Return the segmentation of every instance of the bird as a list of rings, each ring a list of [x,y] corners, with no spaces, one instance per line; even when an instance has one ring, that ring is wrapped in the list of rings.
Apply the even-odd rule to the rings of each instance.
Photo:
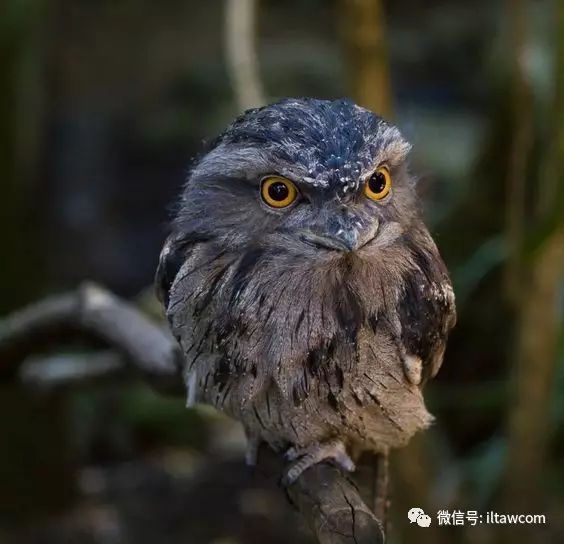
[[[156,274],[156,289],[172,331],[182,350],[182,370],[188,405],[207,403],[241,422],[248,438],[247,463],[255,464],[258,446],[264,442],[291,462],[284,478],[291,483],[316,462],[331,461],[349,471],[355,470],[355,458],[362,450],[382,454],[406,445],[412,435],[429,427],[434,420],[424,404],[423,384],[436,375],[442,363],[448,335],[456,320],[455,298],[448,271],[423,220],[415,179],[408,165],[411,146],[396,126],[348,99],[288,98],[242,113],[193,161],[175,208]]]

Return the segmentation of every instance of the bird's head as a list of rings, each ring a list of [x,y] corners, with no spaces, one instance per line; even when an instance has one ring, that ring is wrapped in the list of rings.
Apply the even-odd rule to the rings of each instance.
[[[237,252],[259,247],[319,262],[331,262],[353,254],[365,261],[375,257],[380,249],[390,245],[408,229],[416,214],[413,183],[407,171],[406,160],[410,147],[397,128],[370,112],[346,100],[287,99],[266,107],[247,111],[230,125],[192,169],[177,216],[176,225],[180,231],[214,241]]]
[[[281,391],[290,391],[295,378],[302,375],[301,363],[317,353],[321,361],[337,346],[356,345],[362,327],[375,331],[383,314],[387,323],[398,323],[398,300],[414,290],[408,280],[413,272],[432,269],[435,248],[418,216],[413,180],[409,175],[405,161],[410,148],[397,128],[365,109],[345,100],[290,99],[262,108],[248,111],[233,122],[211,145],[209,150],[194,164],[181,197],[171,233],[161,253],[156,283],[173,329],[183,341],[190,358],[196,360],[205,350],[222,355],[229,369],[245,369],[258,376],[256,383],[266,383],[274,374]]]

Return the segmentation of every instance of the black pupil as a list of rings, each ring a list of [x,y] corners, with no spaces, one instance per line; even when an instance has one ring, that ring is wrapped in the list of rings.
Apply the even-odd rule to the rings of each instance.
[[[385,175],[381,172],[377,172],[370,177],[369,183],[369,187],[372,192],[377,194],[383,192],[386,186],[386,179]]]
[[[268,194],[271,199],[278,202],[284,201],[289,195],[289,190],[286,184],[282,182],[273,182],[268,188]]]

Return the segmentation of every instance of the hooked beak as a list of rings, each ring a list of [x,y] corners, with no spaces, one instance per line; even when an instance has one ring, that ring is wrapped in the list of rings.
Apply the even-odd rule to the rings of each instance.
[[[347,252],[354,251],[357,247],[357,235],[353,232],[344,232],[338,235],[332,236],[327,236],[316,234],[310,231],[304,231],[301,236],[302,240],[310,244],[327,249]]]
[[[304,230],[301,234],[301,239],[308,244],[335,251],[350,252],[356,251],[365,245],[374,238],[378,227],[377,223],[370,228],[368,233],[357,218],[350,218],[342,217],[332,219],[324,230],[324,232],[308,230]]]

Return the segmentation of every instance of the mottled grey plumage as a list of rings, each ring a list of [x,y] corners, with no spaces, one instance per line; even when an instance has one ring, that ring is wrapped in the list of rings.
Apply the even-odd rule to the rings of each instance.
[[[454,299],[449,277],[437,249],[419,215],[414,183],[407,170],[406,159],[410,147],[396,128],[370,112],[345,100],[290,99],[244,113],[218,137],[191,170],[160,263],[156,281],[173,331],[184,350],[188,401],[210,403],[241,421],[253,442],[264,440],[279,451],[290,449],[293,459],[307,451],[309,462],[333,455],[350,469],[344,449],[369,449],[382,452],[405,444],[414,433],[433,421],[424,404],[420,384],[436,374],[441,364],[447,335],[455,320]],[[273,173],[291,179],[302,193],[296,204],[280,211],[267,207],[259,196],[262,178]],[[379,203],[368,199],[362,192],[363,182],[384,162],[390,168],[393,180],[391,194]]]

